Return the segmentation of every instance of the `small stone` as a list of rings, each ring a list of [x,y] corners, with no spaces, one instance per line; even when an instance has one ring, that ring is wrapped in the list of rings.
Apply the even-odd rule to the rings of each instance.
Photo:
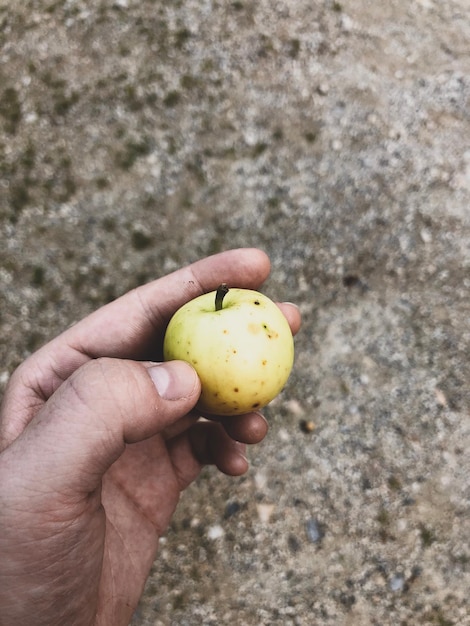
[[[435,396],[437,404],[440,407],[445,408],[448,406],[448,402],[446,396],[442,390],[436,387],[435,392]]]
[[[231,517],[237,513],[241,510],[241,506],[238,502],[234,501],[233,502],[229,502],[226,506],[224,514],[224,518],[227,519]]]
[[[315,518],[309,518],[306,523],[306,532],[308,540],[312,543],[317,543],[321,541],[324,535],[323,529],[319,523]]]
[[[301,420],[300,425],[301,431],[307,434],[308,434],[312,433],[315,429],[315,423],[311,420]]]
[[[354,27],[354,23],[352,19],[344,13],[341,18],[341,26],[343,30],[343,31],[348,33],[352,31]]]
[[[260,490],[264,489],[267,484],[268,480],[268,478],[265,471],[262,470],[255,473],[254,480],[256,487]]]
[[[426,229],[422,229],[420,232],[420,237],[423,242],[424,243],[428,243],[432,242],[432,234],[430,231]]]
[[[257,504],[257,509],[259,520],[263,523],[267,523],[269,522],[275,507],[274,508],[274,504],[267,504],[259,503],[261,504]]]
[[[299,401],[295,399],[291,399],[286,402],[285,405],[288,411],[295,416],[302,416],[305,412],[302,406]]]
[[[34,112],[30,112],[24,118],[26,123],[29,124],[35,123],[38,119],[38,115]]]
[[[289,441],[290,440],[290,436],[288,431],[284,428],[280,428],[278,432],[278,436],[281,441],[285,443]]]
[[[216,540],[223,537],[225,534],[225,532],[221,525],[214,525],[208,528],[207,535],[208,539],[212,540]]]
[[[389,586],[392,592],[402,592],[405,586],[405,579],[403,575],[401,574],[395,574],[390,580],[389,582]]]

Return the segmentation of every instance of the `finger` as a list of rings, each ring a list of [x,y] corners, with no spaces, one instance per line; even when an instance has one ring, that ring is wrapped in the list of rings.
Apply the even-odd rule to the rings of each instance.
[[[236,441],[247,444],[255,444],[261,442],[268,432],[268,423],[261,413],[256,412],[234,417],[228,417],[210,418],[220,423],[229,437]]]
[[[208,416],[207,420],[219,422],[230,437],[236,441],[247,444],[256,444],[262,441],[268,432],[268,423],[261,413],[250,413],[245,415],[241,415],[234,417],[220,417]],[[193,411],[162,431],[162,435],[167,441],[176,437],[186,431],[200,419],[198,412]]]
[[[267,278],[270,268],[269,260],[264,252],[254,249],[239,249],[225,252],[204,259],[157,280],[137,288],[98,310],[65,332],[38,352],[36,358],[37,362],[46,362],[53,357],[56,363],[63,370],[63,375],[68,376],[66,358],[61,357],[63,363],[57,363],[57,355],[71,350],[82,354],[87,358],[94,358],[104,356],[139,359],[144,358],[149,342],[155,335],[163,332],[172,314],[184,303],[203,293],[213,290],[222,282],[248,288],[256,288]],[[76,355],[72,355],[72,364],[76,364]]]
[[[245,446],[232,440],[224,431],[220,424],[208,422],[198,422],[190,430],[167,443],[169,453],[174,471],[178,479],[179,489],[184,490],[199,474],[204,465],[216,465],[220,471],[232,476],[240,476],[248,470],[248,464],[245,454]]]
[[[200,382],[194,370],[186,363],[178,361],[148,367],[136,362],[105,358],[91,361],[76,371],[54,394],[24,431],[3,454],[21,454],[24,470],[30,473],[29,479],[41,485],[41,492],[84,494],[92,492],[99,484],[104,473],[122,454],[126,445],[147,439],[167,428],[191,410],[200,395]]]
[[[246,472],[248,468],[248,464],[245,454],[245,445],[233,440],[225,431],[221,425],[215,422],[201,422],[192,427],[188,433],[194,455],[202,465],[214,465],[223,473],[233,476],[239,476]]]
[[[178,421],[175,429],[181,427],[177,436],[172,437],[167,443],[175,470],[179,480],[181,491],[190,484],[198,475],[203,465],[216,465],[220,471],[229,475],[238,476],[246,472],[248,465],[245,455],[246,444],[257,444],[266,436],[268,429],[268,425],[264,417],[259,413],[251,413],[233,418],[222,417],[218,418],[211,417],[209,421],[201,421],[192,425],[188,431],[183,433],[183,424],[188,428],[189,424],[183,419]]]
[[[295,304],[291,303],[283,302],[285,303],[278,303],[279,308],[280,308],[287,320],[291,328],[292,334],[296,335],[300,328],[301,324],[301,316],[299,308]]]

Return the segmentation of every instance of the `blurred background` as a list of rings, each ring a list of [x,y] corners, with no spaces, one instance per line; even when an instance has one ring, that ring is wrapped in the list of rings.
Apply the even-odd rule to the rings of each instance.
[[[267,440],[249,452],[251,468],[245,477],[230,480],[209,467],[186,493],[163,543],[132,626],[307,625],[470,625],[470,468],[470,345],[470,8],[467,0],[252,1],[192,0],[26,0],[16,3],[0,0],[0,388],[2,392],[13,369],[31,352],[78,319],[130,289],[211,253],[238,246],[259,246],[271,256],[273,271],[263,290],[273,298],[298,302],[305,322],[296,340],[296,366],[287,387],[265,412],[271,427]]]

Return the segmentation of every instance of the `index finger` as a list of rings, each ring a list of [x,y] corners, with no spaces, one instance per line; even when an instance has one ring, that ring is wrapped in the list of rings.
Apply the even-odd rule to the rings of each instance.
[[[160,339],[172,314],[184,303],[203,293],[213,290],[223,282],[246,288],[258,288],[270,272],[270,261],[265,253],[257,249],[246,248],[226,251],[206,258],[133,290],[99,309],[70,328],[37,351],[23,365],[25,373],[32,372],[36,386],[41,389],[41,393],[46,399],[74,371],[88,360],[102,356],[134,359],[155,358],[155,354],[150,354],[156,338]]]

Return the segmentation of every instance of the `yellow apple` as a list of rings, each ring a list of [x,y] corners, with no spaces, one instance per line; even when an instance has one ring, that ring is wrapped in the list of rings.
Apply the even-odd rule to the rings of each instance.
[[[216,291],[202,295],[183,305],[173,316],[166,331],[163,350],[165,360],[184,360],[192,365],[200,378],[202,390],[197,407],[203,414],[220,415],[238,415],[256,410],[268,404],[283,388],[292,369],[294,357],[294,342],[288,322],[277,305],[265,295],[253,290],[234,288],[228,289],[224,284]]]

